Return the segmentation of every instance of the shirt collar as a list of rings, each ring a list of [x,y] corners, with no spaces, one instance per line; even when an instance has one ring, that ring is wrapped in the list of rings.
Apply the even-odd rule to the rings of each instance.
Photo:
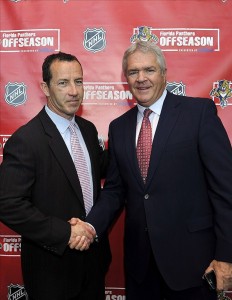
[[[48,115],[54,123],[56,126],[58,130],[61,134],[65,132],[69,126],[70,122],[75,123],[75,117],[70,121],[64,118],[50,110],[46,104],[45,109],[45,110]]]
[[[155,113],[160,116],[162,108],[164,101],[165,98],[167,94],[167,90],[165,89],[162,94],[160,98],[152,104],[149,108],[150,109]],[[144,110],[147,108],[140,105],[141,104],[137,104],[138,109],[140,114],[142,114],[143,116]]]

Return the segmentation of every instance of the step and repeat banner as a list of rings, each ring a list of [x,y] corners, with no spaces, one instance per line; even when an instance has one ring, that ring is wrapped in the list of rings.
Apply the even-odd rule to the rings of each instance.
[[[168,65],[167,89],[176,94],[192,96],[208,97],[216,103],[219,115],[232,142],[232,62],[231,37],[232,0],[167,0],[139,1],[109,0],[101,1],[71,0],[0,0],[0,69],[1,73],[0,124],[0,161],[1,163],[4,144],[16,129],[27,122],[38,113],[47,101],[40,89],[41,75],[41,66],[45,57],[53,52],[62,51],[76,55],[82,64],[84,71],[84,84],[85,94],[82,107],[78,113],[95,123],[99,133],[99,137],[107,143],[108,126],[111,121],[135,105],[135,103],[121,70],[121,62],[124,51],[130,44],[140,40],[152,40],[160,46],[164,52]],[[21,274],[20,259],[21,237],[0,223],[0,299],[28,299],[27,294],[24,288]],[[124,212],[110,231],[110,238],[113,260],[106,279],[106,299],[125,300],[123,265],[123,222]]]

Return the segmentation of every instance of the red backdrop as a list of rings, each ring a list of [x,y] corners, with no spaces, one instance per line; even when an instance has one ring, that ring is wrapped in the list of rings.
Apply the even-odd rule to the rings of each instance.
[[[211,98],[217,105],[219,114],[232,142],[232,64],[231,35],[232,1],[228,0],[167,0],[139,1],[109,0],[101,1],[67,0],[0,0],[0,59],[1,79],[0,118],[0,163],[4,144],[9,136],[19,127],[36,115],[46,102],[39,86],[41,79],[41,66],[45,57],[52,52],[61,50],[76,55],[82,63],[84,70],[85,97],[80,114],[95,123],[100,136],[107,142],[107,135],[109,122],[133,106],[134,102],[121,71],[121,61],[124,50],[138,39],[151,39],[163,49],[168,64],[168,81],[167,88],[174,93]],[[20,268],[20,237],[0,223],[0,299],[27,299],[23,286]],[[115,299],[125,299],[124,284],[122,243],[123,233],[123,214],[113,227],[110,236],[113,259],[106,281],[106,300]]]

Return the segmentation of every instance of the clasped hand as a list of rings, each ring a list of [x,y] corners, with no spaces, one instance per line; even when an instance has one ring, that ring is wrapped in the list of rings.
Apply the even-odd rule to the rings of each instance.
[[[216,276],[217,286],[217,290],[220,291],[226,291],[231,289],[232,287],[232,263],[225,262],[213,260],[208,267],[205,272],[206,273],[211,272],[209,271],[214,270]]]
[[[70,239],[68,244],[71,249],[75,249],[81,251],[89,249],[90,244],[93,242],[96,236],[96,232],[94,228],[89,224],[80,220],[79,218],[72,218],[69,222],[71,226],[71,234]]]

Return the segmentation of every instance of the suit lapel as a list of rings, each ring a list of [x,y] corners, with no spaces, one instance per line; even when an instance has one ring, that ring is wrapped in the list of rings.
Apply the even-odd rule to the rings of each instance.
[[[144,188],[144,184],[141,176],[140,169],[138,163],[136,149],[135,140],[136,142],[136,136],[137,116],[138,111],[137,106],[129,111],[128,118],[127,116],[126,122],[127,122],[124,129],[125,138],[123,139],[126,141],[125,145],[126,149],[126,153],[128,158],[128,164],[129,162],[131,172],[133,172],[139,184]]]
[[[160,159],[162,155],[164,147],[173,128],[176,122],[180,112],[180,104],[179,97],[168,92],[164,102],[162,110],[157,127],[153,142],[149,168],[148,173],[147,182],[145,186],[142,179],[138,163],[136,152],[135,140],[137,120],[137,114],[138,110],[137,107],[131,110],[126,120],[126,124],[124,132],[125,136],[126,145],[126,151],[128,159],[128,162],[130,165],[131,172],[133,172],[138,182],[143,188],[148,187],[151,182],[152,177],[154,176]]]
[[[62,137],[56,127],[47,114],[44,109],[39,113],[39,117],[46,133],[49,145],[54,155],[64,172],[76,194],[78,199],[79,199],[83,206],[84,208],[84,202],[79,180],[77,174],[75,167],[69,152],[66,146]]]
[[[152,177],[155,175],[156,170],[164,149],[165,145],[178,118],[180,111],[181,106],[180,104],[179,97],[168,92],[168,93],[165,99],[157,127],[153,142],[149,168],[148,172],[147,185],[148,187],[151,182]]]

